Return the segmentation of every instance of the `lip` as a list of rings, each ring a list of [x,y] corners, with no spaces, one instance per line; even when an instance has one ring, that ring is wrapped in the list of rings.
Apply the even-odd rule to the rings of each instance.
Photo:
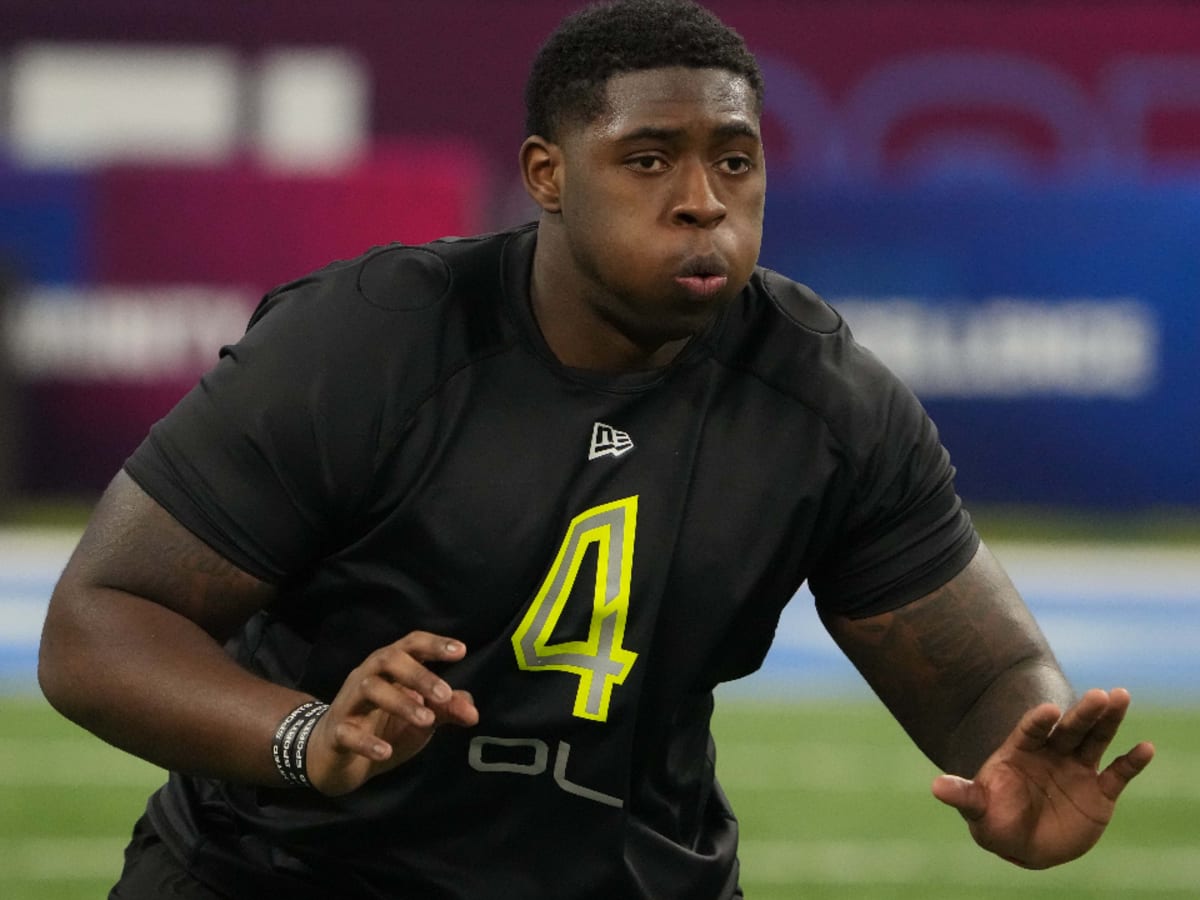
[[[712,253],[687,258],[680,267],[677,273],[677,278],[725,276],[728,274],[728,265],[720,255]]]
[[[676,283],[680,285],[690,294],[699,298],[706,298],[716,295],[726,286],[729,278],[725,275],[680,275],[675,278]]]
[[[728,284],[728,265],[720,255],[711,253],[690,257],[685,260],[675,275],[675,282],[696,298],[709,298],[721,292]]]

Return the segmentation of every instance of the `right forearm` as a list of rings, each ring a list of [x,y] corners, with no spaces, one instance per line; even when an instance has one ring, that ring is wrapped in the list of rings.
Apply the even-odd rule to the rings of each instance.
[[[280,720],[306,696],[258,678],[235,663],[216,640],[192,621],[154,602],[113,589],[59,586],[47,617],[39,663],[39,680],[48,699],[61,713],[111,743],[162,767],[265,785],[282,784],[271,757],[271,739]]]

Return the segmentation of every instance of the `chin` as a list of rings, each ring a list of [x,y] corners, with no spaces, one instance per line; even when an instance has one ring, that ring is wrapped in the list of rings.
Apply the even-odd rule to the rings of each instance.
[[[659,334],[659,339],[662,343],[692,338],[704,332],[713,320],[727,304],[728,301],[706,302],[702,307],[695,306],[685,314],[677,317],[673,317],[670,321],[661,323],[661,330]]]

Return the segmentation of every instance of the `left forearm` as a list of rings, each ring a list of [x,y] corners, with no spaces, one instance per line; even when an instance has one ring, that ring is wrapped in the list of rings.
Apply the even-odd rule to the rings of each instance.
[[[973,777],[983,763],[999,746],[1029,709],[1044,703],[1055,703],[1064,711],[1075,701],[1074,693],[1065,676],[1053,658],[1034,658],[1022,661],[999,675],[962,717],[959,723],[948,735],[940,758],[933,760],[947,773]]]
[[[822,617],[832,636],[923,752],[946,772],[971,776],[1029,709],[1048,701],[1066,708],[1072,701],[1072,691],[1040,629],[1006,574],[983,544],[970,564],[948,583],[910,604],[869,618]]]

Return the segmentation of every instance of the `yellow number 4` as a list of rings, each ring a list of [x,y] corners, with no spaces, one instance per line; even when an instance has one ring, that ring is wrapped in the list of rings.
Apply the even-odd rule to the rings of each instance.
[[[622,646],[627,619],[637,513],[637,495],[586,510],[572,521],[548,575],[511,639],[520,669],[531,671],[563,671],[580,677],[573,710],[576,717],[606,722],[613,686],[623,684],[638,656]],[[596,544],[597,556],[591,615],[586,639],[550,643],[591,544]]]

